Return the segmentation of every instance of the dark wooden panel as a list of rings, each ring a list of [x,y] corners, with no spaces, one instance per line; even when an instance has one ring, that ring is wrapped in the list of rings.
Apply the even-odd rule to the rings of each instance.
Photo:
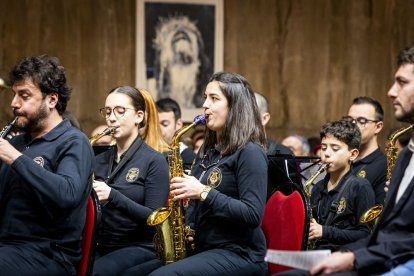
[[[8,8],[1,20],[2,40],[0,49],[1,65],[0,74],[5,75],[13,64],[23,56],[34,55],[46,53],[58,57],[66,69],[68,80],[73,89],[72,97],[68,107],[79,119],[85,132],[89,133],[93,126],[103,122],[99,116],[98,108],[104,105],[104,101],[108,91],[115,86],[123,84],[134,84],[135,64],[135,2],[130,0],[76,0],[62,1],[46,0],[32,1],[15,0],[11,1],[2,1],[0,9]],[[2,109],[1,121],[10,116],[10,110]],[[2,107],[9,104],[2,101]]]
[[[392,82],[396,52],[403,47],[414,45],[414,18],[411,14],[414,9],[414,1],[394,0],[285,0],[224,0],[224,70],[239,72],[246,76],[256,90],[268,96],[271,100],[272,119],[267,133],[270,137],[280,139],[289,133],[300,133],[308,136],[317,135],[321,125],[327,121],[339,118],[346,112],[352,99],[359,95],[372,95],[382,103],[386,112],[386,128],[381,137],[383,141],[389,129],[399,125],[394,119],[391,105],[386,93]],[[4,76],[15,62],[23,56],[46,53],[58,56],[66,69],[73,93],[69,108],[80,120],[85,131],[89,133],[94,126],[102,122],[97,111],[103,105],[106,94],[113,87],[124,84],[135,85],[135,0],[0,0],[1,15],[0,20],[0,76]],[[12,94],[0,91],[0,122],[2,126],[12,117],[9,105]]]
[[[292,133],[299,133],[307,136],[318,135],[319,128],[324,122],[340,118],[346,112],[353,98],[360,95],[368,95],[377,98],[383,105],[386,115],[385,121],[386,127],[379,138],[383,142],[390,128],[399,124],[395,121],[391,105],[386,93],[392,83],[396,53],[402,48],[414,44],[413,29],[408,26],[414,26],[414,18],[408,14],[414,9],[414,1],[350,1],[346,0],[332,1],[323,0],[311,1],[247,1],[227,0],[225,4],[225,65],[227,69],[244,74],[256,89],[271,98],[271,112],[273,116],[267,131],[269,136],[278,139]]]

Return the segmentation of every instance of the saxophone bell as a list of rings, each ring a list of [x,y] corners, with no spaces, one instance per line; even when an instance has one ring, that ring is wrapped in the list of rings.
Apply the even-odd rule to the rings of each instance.
[[[360,218],[360,223],[367,223],[375,221],[380,215],[382,213],[384,206],[383,204],[375,204],[366,211]]]
[[[397,130],[391,134],[388,140],[386,149],[387,161],[387,181],[391,180],[392,171],[394,167],[397,156],[397,148],[395,147],[398,137],[407,132],[412,130],[414,125],[409,125],[409,126]],[[375,224],[377,221],[384,208],[384,204],[376,204],[371,207],[363,213],[360,219],[360,223],[371,223]]]

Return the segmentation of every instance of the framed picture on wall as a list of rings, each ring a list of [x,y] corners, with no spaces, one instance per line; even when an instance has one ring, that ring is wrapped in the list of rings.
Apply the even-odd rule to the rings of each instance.
[[[174,99],[180,104],[184,121],[188,122],[202,112],[203,97],[204,89],[209,77],[215,72],[223,70],[223,0],[137,0],[136,71],[136,86],[142,88],[146,88],[153,96],[155,100],[168,97]]]

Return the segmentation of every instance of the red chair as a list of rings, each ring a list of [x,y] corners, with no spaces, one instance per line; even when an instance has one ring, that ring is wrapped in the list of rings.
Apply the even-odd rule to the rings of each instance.
[[[290,195],[286,195],[280,191],[277,191],[271,196],[266,204],[262,224],[262,228],[266,238],[268,249],[283,250],[292,250],[296,251],[305,250],[306,246],[309,226],[308,223],[308,205],[303,193],[301,190],[295,190]],[[291,269],[290,267],[269,263],[269,274],[275,273]]]
[[[88,200],[86,214],[86,219],[82,237],[82,258],[78,269],[77,276],[83,276],[92,275],[94,259],[95,252],[96,236],[95,234],[96,232],[100,214],[100,204],[98,199],[96,193],[92,190]]]

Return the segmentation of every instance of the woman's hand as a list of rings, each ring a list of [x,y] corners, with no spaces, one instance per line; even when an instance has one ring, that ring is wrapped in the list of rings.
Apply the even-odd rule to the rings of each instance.
[[[171,196],[172,196],[174,200],[181,200],[185,198],[196,199],[200,199],[200,194],[202,191],[204,187],[204,185],[199,182],[195,177],[186,175],[184,173],[183,177],[175,177],[171,179],[170,186]]]
[[[318,224],[315,219],[312,219],[310,224],[309,233],[309,238],[310,240],[314,240],[317,239],[322,238],[322,225]]]
[[[111,189],[105,182],[93,180],[93,188],[95,191],[98,197],[99,201],[106,201],[108,200]]]

